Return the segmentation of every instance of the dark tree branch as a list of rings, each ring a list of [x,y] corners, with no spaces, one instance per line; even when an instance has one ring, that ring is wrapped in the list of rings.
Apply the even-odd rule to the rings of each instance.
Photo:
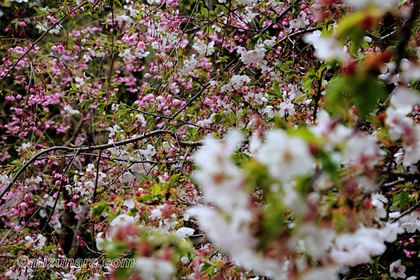
[[[42,230],[42,232],[44,232],[51,219],[56,207],[62,190],[63,184],[63,183],[65,180],[65,178],[61,178],[60,183],[59,189],[52,209]],[[64,177],[72,165],[73,163],[80,151],[80,148],[76,150],[74,155],[70,162],[67,165],[62,175]]]
[[[98,157],[97,164],[96,176],[94,192],[93,196],[92,203],[95,203],[97,190],[99,177],[99,168],[101,159],[102,151],[104,150],[100,150]]]
[[[35,41],[28,49],[25,53],[23,53],[13,65],[0,80],[0,83],[4,79],[15,69],[18,64],[25,56],[29,54],[30,51],[34,48],[36,44],[42,40],[49,32],[50,31],[62,22],[71,14],[79,9],[83,6],[89,3],[88,1],[85,1],[72,10],[66,14],[57,22],[52,25]],[[96,4],[97,3],[93,4],[96,5]]]
[[[399,41],[395,51],[396,57],[396,66],[394,71],[398,71],[400,67],[401,62],[404,57],[406,48],[411,36],[411,32],[415,21],[417,19],[420,7],[420,1],[418,0],[414,0],[414,2],[410,16],[404,25],[401,29],[401,31]]]
[[[72,142],[76,140],[77,137],[80,133],[83,127],[84,121],[85,116],[82,113],[81,118],[72,136],[64,145],[65,146],[69,146]]]
[[[188,101],[185,105],[170,117],[172,119],[173,119],[189,106],[193,101],[199,97],[210,84],[210,82],[207,83],[207,84],[203,86],[199,92],[190,99]]]
[[[394,223],[398,221],[403,217],[410,214],[420,208],[420,202],[418,202],[418,203],[409,209],[404,212],[399,216],[393,219],[390,219],[390,223]]]
[[[322,87],[323,75],[323,71],[320,76],[320,78],[318,82],[318,87],[317,92],[315,98],[314,110],[313,115],[313,122],[315,123],[317,116],[318,106],[319,100],[321,97]]]
[[[84,205],[80,214],[79,213],[79,218],[75,229],[72,241],[71,250],[69,256],[70,254],[70,258],[75,259],[78,249],[80,241],[77,238],[81,229],[82,225],[84,222],[86,218],[88,211],[87,212],[88,208],[86,205]]]
[[[165,130],[156,130],[131,139],[127,139],[122,141],[113,143],[100,145],[84,147],[78,147],[74,148],[63,146],[58,146],[47,149],[40,152],[27,161],[19,170],[12,179],[8,186],[6,187],[0,195],[0,205],[4,204],[3,203],[3,196],[7,193],[27,167],[37,159],[41,156],[50,152],[55,151],[59,151],[76,152],[80,153],[83,152],[87,152],[97,150],[102,150],[110,148],[117,147],[133,143],[144,139],[150,137],[163,134],[168,134],[177,139],[176,133],[171,131]],[[179,146],[192,147],[200,146],[204,143],[201,141],[190,142],[179,140],[178,141]]]

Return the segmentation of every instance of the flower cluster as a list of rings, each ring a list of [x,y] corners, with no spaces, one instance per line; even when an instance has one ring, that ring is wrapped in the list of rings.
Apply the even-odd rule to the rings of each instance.
[[[169,0],[127,0],[115,1],[95,0],[37,1],[0,1],[0,146],[0,243],[2,262],[0,273],[6,279],[286,279],[362,279],[397,278],[414,280],[418,274],[420,215],[419,177],[420,147],[420,41],[417,29],[419,1],[339,0],[284,1],[276,0],[189,1]],[[54,259],[56,264],[65,259],[96,259],[89,265],[30,266],[18,261],[27,258]],[[134,260],[133,266],[98,265],[107,258],[119,261]]]

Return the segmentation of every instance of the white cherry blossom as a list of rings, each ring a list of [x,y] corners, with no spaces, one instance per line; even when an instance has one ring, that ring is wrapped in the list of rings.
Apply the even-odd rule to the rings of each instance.
[[[315,49],[316,57],[321,60],[326,60],[337,59],[343,61],[349,60],[349,54],[345,50],[344,46],[341,46],[337,40],[331,37],[327,37],[321,36],[321,31],[318,30],[304,37],[304,41],[309,44],[313,45]]]
[[[406,271],[406,267],[405,266],[401,264],[401,260],[394,261],[396,262],[391,263],[390,267],[391,277],[396,278],[406,278],[405,271]]]
[[[285,182],[296,176],[308,174],[312,171],[314,160],[309,150],[308,144],[303,140],[298,137],[288,136],[285,132],[278,130],[272,130],[267,133],[265,142],[263,143],[255,157],[260,162],[268,166],[269,172],[272,177],[281,181]]]

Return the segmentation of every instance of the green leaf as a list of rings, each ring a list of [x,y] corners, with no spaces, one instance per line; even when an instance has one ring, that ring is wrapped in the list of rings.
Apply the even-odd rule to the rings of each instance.
[[[213,266],[209,263],[204,263],[200,270],[201,273],[205,272],[210,268]]]
[[[347,101],[350,97],[345,93],[348,91],[348,87],[345,78],[339,77],[340,78],[333,79],[327,89],[327,110],[331,112],[344,114],[343,115],[347,115],[349,105]]]
[[[317,79],[321,79],[323,73],[325,69],[330,69],[330,65],[328,64],[324,64],[320,66],[317,72],[318,73],[317,75]]]
[[[344,42],[345,39],[354,35],[351,34],[357,30],[354,29],[359,29],[361,28],[357,25],[366,17],[366,12],[364,11],[358,11],[347,16],[340,21],[338,26],[336,29],[335,35],[341,40]]]
[[[214,268],[212,264],[208,262],[207,262],[205,263],[204,263],[200,270],[200,274],[201,273],[205,274],[206,273],[210,275],[211,277],[214,273]]]
[[[394,206],[400,206],[404,212],[405,211],[408,209],[408,203],[407,203],[409,199],[409,193],[403,190],[402,190],[394,197],[393,204],[394,202]]]
[[[96,217],[102,216],[100,215],[107,209],[108,205],[105,201],[104,203],[102,203],[95,207],[92,212],[92,219],[94,219]]]
[[[297,98],[296,98],[295,102],[299,102],[302,101],[306,96],[307,98],[307,94],[304,94],[302,95]]]
[[[379,12],[375,9],[370,8],[367,10],[356,12],[347,16],[342,20],[340,21],[339,25],[336,30],[335,34],[342,43],[346,44],[349,38],[351,42],[349,50],[353,56],[357,57],[357,52],[361,46],[365,43],[363,38],[365,33],[364,24],[370,24],[370,21],[375,21],[371,23],[375,25],[380,16]]]
[[[262,222],[264,230],[263,236],[259,239],[259,243],[257,246],[257,250],[261,250],[263,251],[270,246],[270,243],[285,229],[287,224],[286,219],[286,214],[287,210],[282,203],[280,199],[276,199],[272,195],[270,201],[268,201],[267,206],[264,213]]]
[[[177,181],[179,178],[181,174],[182,173],[178,173],[178,174],[173,175],[170,179],[168,183],[167,191],[169,191]]]
[[[316,74],[314,69],[312,68],[310,68],[304,78],[304,82],[303,89],[305,93],[310,93],[308,92],[313,91],[312,88],[313,84],[315,80],[315,79],[319,79]]]
[[[303,139],[307,142],[310,143],[314,143],[318,140],[310,130],[305,128],[297,129],[291,128],[293,129],[290,129],[286,132],[291,136],[296,136]]]
[[[338,178],[338,166],[331,158],[329,154],[322,150],[318,150],[320,151],[317,151],[317,157],[321,159],[322,169],[333,181],[336,181]]]
[[[235,93],[232,97],[232,98],[236,103],[241,104],[242,102],[242,100],[240,96],[236,94]]]
[[[152,188],[152,196],[157,196],[157,195],[161,190],[161,186],[157,183],[155,183]]]
[[[330,112],[342,114],[346,116],[350,107],[356,105],[359,110],[359,116],[364,120],[371,111],[375,108],[379,101],[385,100],[387,96],[385,88],[383,84],[379,82],[376,78],[367,76],[364,72],[358,75],[350,77],[340,77],[333,80],[327,90],[327,108]]]
[[[57,248],[57,246],[51,245],[49,246],[48,246],[44,249],[42,250],[45,252],[47,252]]]
[[[276,82],[273,82],[273,88],[276,95],[277,96],[280,98],[282,97],[281,91]]]
[[[357,107],[359,108],[361,118],[365,118],[374,109],[379,101],[384,101],[387,96],[385,88],[383,84],[373,77],[369,77],[360,81],[356,86],[353,91],[353,95],[355,96],[356,100]]]
[[[313,78],[307,78],[309,79],[305,79],[304,85],[303,88],[305,93],[308,93],[311,89],[312,91],[312,87],[314,80]]]
[[[208,25],[207,28],[207,32],[210,34],[214,34],[214,31],[211,25]],[[212,12],[211,10],[210,13]]]
[[[207,16],[208,12],[208,11],[203,5],[201,8],[201,13],[203,16]]]
[[[400,0],[398,3],[398,7],[402,6],[403,5],[408,1],[406,0]]]
[[[219,124],[220,122],[223,118],[220,114],[216,113],[213,118],[214,118],[214,120],[215,124]]]
[[[296,180],[296,186],[295,188],[298,193],[302,195],[302,197],[303,197],[311,191],[312,186],[311,181],[312,183],[312,177],[310,176],[305,176],[303,177],[297,177]]]
[[[142,196],[142,201],[148,201],[153,200],[153,196],[149,194],[146,194]]]

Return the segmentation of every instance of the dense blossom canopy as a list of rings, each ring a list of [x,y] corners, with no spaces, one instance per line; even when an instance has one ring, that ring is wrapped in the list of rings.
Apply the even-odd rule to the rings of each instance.
[[[2,279],[303,279],[415,279],[420,273],[419,235],[420,227],[419,167],[420,157],[420,36],[419,21],[420,1],[414,0],[145,0],[1,0],[0,5],[0,142],[0,254]]]

